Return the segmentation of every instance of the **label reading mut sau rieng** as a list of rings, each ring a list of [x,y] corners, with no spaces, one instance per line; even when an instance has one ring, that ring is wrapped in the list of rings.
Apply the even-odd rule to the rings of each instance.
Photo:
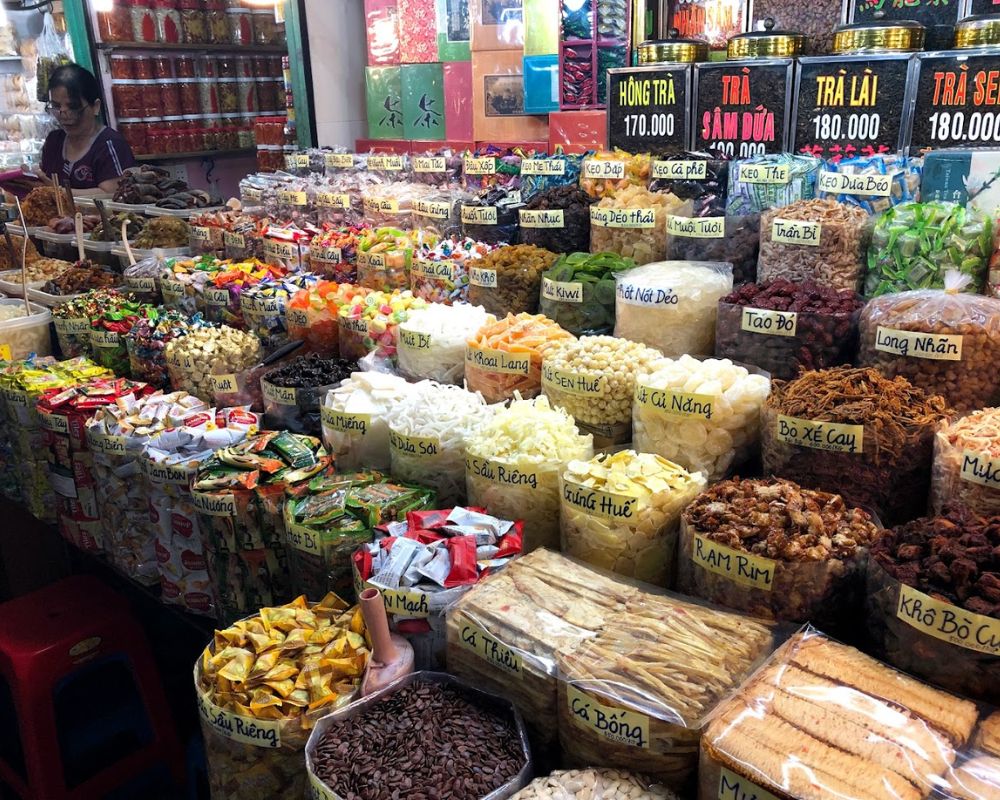
[[[674,160],[672,161],[654,161],[651,166],[651,178],[656,179],[679,180],[693,180],[698,181],[707,179],[707,161],[701,160]]]
[[[699,534],[694,534],[692,545],[692,559],[696,564],[713,573],[726,578],[744,587],[772,591],[776,565],[774,560],[752,555],[712,541]]]
[[[542,295],[545,299],[553,301],[579,304],[583,303],[583,284],[580,282],[564,282],[554,281],[547,278],[542,278]]]
[[[834,194],[849,194],[861,196],[886,197],[891,196],[894,176],[890,174],[882,175],[854,175],[836,172],[822,171],[819,176],[818,183],[818,190]]]
[[[960,475],[962,480],[982,486],[994,489],[1000,489],[1000,461],[995,461],[984,453],[966,449],[964,449]]]
[[[611,742],[645,749],[649,748],[649,716],[615,706],[604,705],[591,696],[581,691],[571,684],[566,685],[566,700],[568,708],[575,723],[596,733]]]
[[[931,360],[962,361],[963,335],[947,335],[908,331],[880,326],[876,329],[875,350],[902,356]]]
[[[645,385],[637,385],[635,395],[635,401],[640,405],[670,416],[683,417],[711,420],[713,416],[714,404],[717,396],[703,394],[687,393],[666,389],[661,389]]]
[[[662,306],[679,305],[679,296],[670,288],[661,288],[645,287],[627,283],[619,283],[616,288],[616,295],[617,299],[628,305],[643,306]]]
[[[536,490],[539,485],[539,473],[535,470],[526,470],[496,461],[467,455],[465,461],[468,473],[500,485],[512,487],[529,487]]]
[[[520,168],[520,175],[525,176],[560,176],[565,174],[566,162],[562,159],[556,158],[554,159],[523,159]]]
[[[461,646],[471,651],[493,666],[512,675],[521,676],[523,672],[523,665],[521,656],[513,649],[503,644],[477,624],[463,616],[459,615],[459,641]]]
[[[820,244],[822,224],[813,222],[775,218],[772,223],[771,234],[772,241],[777,243],[816,247]]]
[[[694,218],[671,215],[667,217],[667,231],[669,235],[687,238],[712,239],[724,238],[726,233],[725,217],[716,217]]]
[[[779,440],[791,445],[832,452],[863,453],[864,425],[840,424],[831,422],[802,419],[778,414],[776,425],[776,435]]]
[[[489,225],[498,225],[497,207],[493,206],[469,206],[463,205],[461,208],[461,222],[464,224]]]
[[[466,351],[466,364],[476,368],[499,373],[528,376],[530,372],[530,355],[524,354],[513,354],[508,352],[469,346]]]
[[[261,382],[262,392],[264,399],[272,402],[278,405],[292,406],[296,405],[297,399],[297,392],[295,388],[277,386],[263,380]]]
[[[622,209],[600,208],[592,206],[590,210],[590,219],[592,224],[600,227],[630,229],[650,229],[656,226],[656,213],[654,208],[642,208]]]
[[[218,735],[242,744],[269,749],[278,749],[281,744],[280,731],[281,721],[276,721],[252,719],[229,712],[215,705],[203,694],[199,692],[197,701],[200,715],[206,724]]]
[[[595,516],[615,521],[627,522],[634,519],[638,501],[636,497],[616,493],[612,493],[582,485],[568,480],[563,480],[563,499],[570,505]]]
[[[351,413],[339,411],[326,407],[321,407],[321,420],[323,424],[341,433],[364,436],[367,432],[371,422],[371,415],[363,413]]]
[[[797,328],[797,313],[744,307],[742,311],[741,324],[741,330],[753,333],[790,337],[795,337]]]
[[[582,177],[593,179],[601,179],[624,180],[626,171],[626,165],[624,161],[618,160],[592,159],[588,159],[584,161],[582,169]]]
[[[399,433],[390,429],[389,438],[391,448],[402,455],[432,457],[440,454],[440,440],[436,437],[427,437],[411,436]]]
[[[470,267],[470,283],[481,288],[497,288],[497,273],[495,269],[482,268],[476,267]]]
[[[234,496],[230,493],[217,495],[198,492],[192,492],[192,503],[197,511],[210,516],[236,517],[236,510]]]
[[[780,800],[777,796],[759,787],[745,778],[724,767],[720,767],[720,778],[718,787],[717,800]]]
[[[542,384],[552,390],[580,396],[600,397],[603,389],[607,383],[607,377],[603,375],[593,375],[565,372],[543,363],[542,374]]]
[[[520,209],[519,214],[520,226],[524,228],[541,229],[560,229],[565,227],[564,214],[564,210],[560,209],[544,210],[536,210]]]
[[[908,625],[930,636],[966,649],[994,656],[1000,656],[1000,619],[974,613],[931,597],[905,584],[901,584],[896,616]]]

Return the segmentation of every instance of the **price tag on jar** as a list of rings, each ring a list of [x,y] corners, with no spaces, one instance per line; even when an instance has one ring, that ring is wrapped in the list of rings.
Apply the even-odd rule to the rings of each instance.
[[[996,145],[1000,140],[1000,52],[974,55],[953,51],[947,54],[922,53],[917,56],[918,70],[915,93],[916,99],[909,149],[915,153],[923,149],[955,147]]]
[[[289,308],[286,312],[286,321],[288,327],[295,327],[304,328],[308,327],[309,322],[308,313],[305,309],[297,308]]]
[[[564,220],[564,210],[560,209],[546,210],[533,210],[521,209],[519,212],[519,220],[521,228],[540,229],[561,229],[565,227]]]
[[[714,217],[694,218],[671,215],[667,217],[667,234],[684,238],[713,239],[725,238],[726,226],[725,217]]]
[[[797,329],[797,313],[747,307],[743,307],[741,321],[741,330],[752,333],[790,337],[795,337]]]
[[[692,66],[678,64],[608,70],[607,123],[608,147],[621,149],[631,153],[656,152],[687,149],[690,132],[689,119],[689,107],[692,90]]]

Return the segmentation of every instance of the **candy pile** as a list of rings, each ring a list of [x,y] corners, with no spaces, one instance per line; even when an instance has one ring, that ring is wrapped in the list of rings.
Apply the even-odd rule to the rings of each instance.
[[[330,389],[351,375],[357,369],[358,363],[335,358],[323,359],[317,353],[298,357],[264,374],[260,379],[265,409],[265,421],[267,428],[274,430],[284,430],[318,436],[320,432],[320,404]]]
[[[410,286],[415,296],[430,302],[449,304],[468,300],[469,290],[469,266],[491,251],[491,246],[468,238],[462,239],[444,238],[432,246],[424,243],[414,252],[410,272]]]
[[[415,297],[409,289],[401,292],[373,292],[363,296],[359,295],[343,305],[338,312],[339,323],[340,353],[342,358],[359,359],[374,351],[381,357],[394,359],[396,355],[398,324],[408,319],[410,311],[426,307],[426,302]]]
[[[289,340],[303,340],[311,351],[325,357],[334,357],[340,354],[338,316],[340,307],[356,298],[364,297],[369,291],[352,284],[321,280],[307,289],[301,289],[288,300],[285,317]]]
[[[263,280],[245,289],[241,295],[241,307],[245,324],[248,331],[256,335],[266,351],[275,348],[287,342],[286,309],[288,299],[301,289],[310,288],[318,282],[318,276],[309,273],[287,274],[281,278]]]
[[[168,342],[165,352],[168,371],[173,388],[186,391],[210,403],[216,391],[236,390],[237,384],[237,374],[260,361],[261,348],[260,340],[252,335],[226,326],[197,328],[180,338]]]
[[[169,342],[186,334],[193,328],[200,327],[204,324],[198,315],[191,318],[177,311],[167,310],[137,319],[125,337],[129,361],[130,373],[133,378],[147,383],[159,389],[166,388],[169,382],[166,357],[166,347]]]

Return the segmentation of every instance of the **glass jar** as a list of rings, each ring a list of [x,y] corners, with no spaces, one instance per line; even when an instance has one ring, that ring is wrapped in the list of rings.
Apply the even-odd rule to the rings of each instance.
[[[239,131],[239,144],[240,148],[247,149],[255,147],[255,138],[253,128],[248,125],[243,125]]]
[[[182,29],[180,12],[177,6],[177,0],[155,0],[155,8],[157,40],[159,43],[174,44],[180,43],[182,38]]]
[[[254,76],[253,59],[249,56],[236,56],[235,61],[235,77],[239,79],[252,79]]]
[[[134,59],[132,56],[120,53],[113,53],[110,57],[109,61],[110,67],[110,75],[113,80],[126,79],[136,79],[135,72]]]
[[[134,154],[139,155],[144,154],[148,152],[148,146],[147,137],[148,127],[147,123],[138,118],[132,118],[118,117],[118,130],[129,145]]]
[[[127,118],[141,117],[145,111],[142,88],[136,81],[129,79],[112,79],[112,97],[116,116]]]
[[[218,57],[211,55],[203,55],[198,57],[196,65],[197,76],[215,79],[219,77],[218,66]]]
[[[133,40],[137,42],[155,42],[157,34],[156,17],[151,0],[131,0],[131,15]]]
[[[238,113],[239,109],[239,89],[237,80],[234,78],[224,78],[217,81],[218,91],[218,103],[220,112],[225,115]]]
[[[203,78],[199,80],[199,105],[200,113],[204,115],[217,115],[220,111],[218,88],[217,81],[210,79]]]
[[[237,78],[237,64],[236,55],[226,54],[220,55],[217,59],[217,77],[221,79]]]
[[[153,80],[146,81],[137,81],[136,83],[140,88],[143,107],[143,112],[142,116],[146,118],[155,117],[162,117],[164,114],[162,107],[162,100],[158,81]]]
[[[201,113],[200,104],[201,103],[199,85],[199,80],[192,78],[183,78],[177,80],[180,107],[182,115],[196,115]]]
[[[215,151],[218,147],[218,136],[216,128],[203,128],[201,131],[201,149],[205,151]]]
[[[119,42],[133,41],[132,15],[129,4],[123,2],[115,5],[111,11],[101,13],[97,15],[97,31],[99,40],[106,43]]]
[[[254,11],[253,22],[255,43],[261,45],[272,45],[277,35],[275,18],[273,10],[261,10]]]
[[[177,82],[172,79],[157,81],[160,95],[160,101],[163,115],[169,117],[176,116],[178,117],[184,113],[181,104],[179,86]]]
[[[168,55],[160,54],[152,57],[152,67],[154,79],[159,80],[174,79],[174,64],[173,59]]]
[[[229,42],[233,44],[242,45],[250,45],[254,43],[254,30],[251,12],[246,8],[230,8],[227,12],[229,35]]]
[[[147,133],[147,141],[148,153],[156,155],[161,154],[166,152],[166,140],[169,138],[159,126],[149,126]]]
[[[268,56],[255,56],[251,57],[253,73],[256,78],[265,78],[270,76],[270,68]]]
[[[259,109],[257,93],[257,84],[253,78],[238,78],[237,80],[239,111],[244,114],[252,113],[256,113]]]
[[[182,37],[185,44],[203,44],[208,43],[208,31],[207,18],[205,12],[201,7],[200,0],[178,0],[181,20]]]
[[[138,80],[153,80],[155,76],[153,70],[152,58],[148,56],[139,56],[133,57],[134,77]]]
[[[218,44],[226,44],[230,42],[230,33],[225,0],[204,0],[210,42]]]
[[[200,133],[191,128],[184,128],[180,134],[182,152],[196,152],[201,150],[201,138]]]
[[[196,78],[196,73],[195,60],[193,56],[185,55],[175,57],[175,73],[177,78]]]

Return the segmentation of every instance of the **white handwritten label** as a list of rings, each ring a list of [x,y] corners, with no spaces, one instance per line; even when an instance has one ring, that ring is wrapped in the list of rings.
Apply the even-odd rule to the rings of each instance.
[[[571,684],[566,685],[566,700],[572,718],[577,725],[595,732],[603,738],[616,744],[648,749],[649,745],[649,719],[646,715],[615,706],[605,705],[581,691]]]
[[[491,372],[526,376],[530,374],[531,357],[527,354],[513,354],[508,352],[489,349],[482,349],[469,345],[466,351],[466,365]]]
[[[433,219],[449,219],[451,212],[451,204],[443,201],[434,201],[422,199],[414,201],[414,213],[418,215]]]
[[[89,334],[90,330],[90,323],[88,318],[55,318],[55,324],[56,330],[65,335],[74,335]]]
[[[495,269],[482,268],[478,267],[470,267],[470,283],[481,288],[497,288],[498,284],[497,279],[497,273]]]
[[[580,282],[559,282],[543,277],[542,282],[542,295],[545,299],[557,302],[563,302],[577,304],[583,303],[583,284]]]
[[[338,432],[346,434],[355,434],[365,436],[371,423],[371,415],[363,413],[349,413],[335,410],[324,406],[321,410],[321,420],[323,424]]]
[[[92,451],[111,456],[123,456],[127,453],[126,437],[100,433],[92,429],[87,429],[87,442],[88,446]]]
[[[565,160],[557,158],[545,158],[541,159],[523,159],[520,168],[520,174],[523,176],[560,176],[565,174],[566,163]]]
[[[960,475],[962,480],[982,486],[994,489],[1000,489],[1000,462],[994,460],[985,453],[964,449]]]
[[[300,207],[308,205],[308,200],[306,192],[282,190],[277,193],[279,203],[286,205]]]
[[[197,701],[201,718],[214,732],[223,737],[242,744],[269,749],[278,749],[281,745],[280,729],[282,721],[262,720],[246,717],[229,712],[212,703],[205,694],[199,692]]]
[[[876,331],[875,349],[882,352],[909,357],[931,360],[952,361],[962,361],[963,335],[948,335],[908,331],[881,326],[877,326]]]
[[[654,161],[651,166],[651,177],[655,179],[678,180],[691,180],[702,181],[707,178],[707,161],[701,160],[673,160],[671,161]]]
[[[513,487],[528,487],[536,490],[539,486],[540,476],[537,470],[525,469],[498,461],[467,455],[465,461],[468,474],[472,475],[502,486]]]
[[[52,432],[64,435],[69,435],[69,431],[68,418],[61,415],[46,413],[38,413],[38,419],[41,427]]]
[[[409,330],[404,330],[399,328],[399,346],[408,350],[427,350],[431,348],[432,344],[432,338],[430,334]]]
[[[447,168],[446,157],[427,157],[417,156],[412,159],[413,169],[415,173],[432,173],[445,172]]]
[[[206,243],[211,241],[212,235],[212,229],[202,226],[192,226],[190,229],[190,238],[192,242],[201,243]]]
[[[400,433],[390,428],[389,437],[391,449],[404,456],[434,457],[440,455],[440,440],[436,437],[428,437],[412,436]]]
[[[354,155],[350,153],[327,153],[325,156],[325,166],[329,168],[338,169],[348,169],[354,167]]]
[[[298,256],[298,250],[297,245],[293,242],[281,241],[273,239],[268,239],[264,241],[263,251],[265,256],[286,261],[297,260]]]
[[[404,167],[404,158],[400,155],[369,155],[367,163],[369,170],[386,171],[402,171]]]
[[[689,393],[639,384],[636,388],[635,400],[639,405],[669,416],[709,420],[713,419],[714,405],[718,398],[714,395]]]
[[[218,375],[209,375],[209,383],[214,393],[223,394],[232,394],[237,392],[238,388],[237,376],[234,374],[222,374]]]
[[[207,287],[204,290],[204,297],[207,305],[215,307],[224,307],[228,306],[230,298],[229,290],[227,288]]]
[[[570,505],[591,515],[615,521],[629,522],[634,519],[638,501],[637,497],[616,493],[607,492],[564,479],[562,489],[563,499]]]
[[[262,392],[264,399],[278,405],[293,406],[297,404],[297,391],[295,388],[278,386],[272,384],[267,381],[261,380]]]
[[[736,774],[724,767],[720,767],[720,778],[717,796],[717,800],[780,800],[777,796],[759,787],[742,776]]]
[[[519,214],[520,226],[524,228],[539,229],[561,229],[565,227],[564,220],[564,212],[562,209],[544,210],[534,210],[520,209]]]
[[[140,293],[156,293],[156,279],[153,277],[131,276],[126,276],[126,286],[128,290]]]
[[[342,263],[342,248],[334,246],[321,246],[317,247],[312,247],[310,251],[311,259],[334,264]]]
[[[616,288],[616,299],[627,305],[642,306],[679,306],[679,297],[672,288],[662,288],[646,287],[634,284],[619,282]]]
[[[223,236],[224,247],[242,250],[246,248],[246,240],[243,234],[228,231],[224,231]]]
[[[214,494],[192,491],[192,504],[198,512],[209,516],[230,517],[236,517],[235,497],[231,493]]]
[[[692,561],[707,570],[742,586],[771,592],[777,563],[773,560],[743,552],[710,540],[700,534],[694,534],[692,545]]]
[[[761,184],[784,185],[789,183],[791,174],[789,165],[785,164],[780,165],[740,163],[738,170],[738,182],[749,184]]]
[[[776,218],[772,221],[771,241],[779,243],[815,247],[819,247],[822,227],[820,223]]]
[[[821,192],[837,194],[848,194],[860,196],[887,197],[892,194],[893,175],[854,175],[836,172],[821,171],[818,180],[818,187]]]
[[[579,396],[586,396],[597,398],[602,395],[607,386],[607,376],[593,374],[565,372],[554,368],[548,364],[543,363],[542,374],[542,386],[548,391],[562,392]]]
[[[387,266],[386,257],[385,253],[377,253],[359,252],[357,258],[358,266],[365,267],[375,270],[385,270]]]
[[[779,440],[791,445],[832,452],[857,453],[863,452],[864,426],[803,419],[779,414],[776,424],[776,435]]]
[[[465,157],[463,164],[463,172],[467,175],[476,175],[481,176],[494,174],[496,170],[496,157]]]
[[[339,322],[341,328],[348,332],[367,335],[368,331],[368,321],[364,318],[350,318],[340,317]]]
[[[600,179],[621,180],[625,178],[626,170],[626,165],[624,161],[618,160],[594,159],[588,159],[584,161],[582,169],[582,177],[592,179]]]
[[[711,239],[725,238],[726,233],[726,225],[724,217],[689,218],[670,214],[667,218],[667,233],[671,235],[686,238]]]
[[[245,202],[249,204],[262,202],[264,197],[264,193],[261,189],[250,187],[241,188],[241,196]]]
[[[461,210],[461,222],[464,224],[487,225],[498,225],[498,219],[497,208],[494,206],[472,206],[462,205]]]
[[[371,214],[394,214],[399,212],[399,203],[397,199],[383,198],[374,198],[366,197],[363,201],[365,212]]]
[[[896,617],[908,625],[932,637],[969,650],[994,656],[1000,656],[1000,619],[971,612],[946,602],[935,599],[905,584],[901,584]]]
[[[380,587],[386,612],[393,615],[414,618],[428,618],[431,612],[429,600],[426,593],[406,588],[388,589]]]
[[[741,324],[741,329],[747,332],[788,337],[795,337],[797,329],[797,313],[744,307],[742,311]]]
[[[650,229],[656,226],[656,210],[651,208],[614,209],[591,206],[590,215],[591,224],[600,227],[627,229]]]
[[[521,656],[513,649],[503,644],[477,624],[467,618],[461,617],[459,624],[459,642],[462,647],[471,651],[494,667],[512,675],[520,677],[523,673],[523,664]]]
[[[288,327],[306,328],[309,324],[308,312],[304,309],[298,308],[293,309],[287,309],[286,314],[286,322]]]
[[[301,552],[319,556],[323,554],[322,543],[322,536],[320,531],[313,530],[304,526],[290,523],[286,519],[286,543],[291,547]]]

